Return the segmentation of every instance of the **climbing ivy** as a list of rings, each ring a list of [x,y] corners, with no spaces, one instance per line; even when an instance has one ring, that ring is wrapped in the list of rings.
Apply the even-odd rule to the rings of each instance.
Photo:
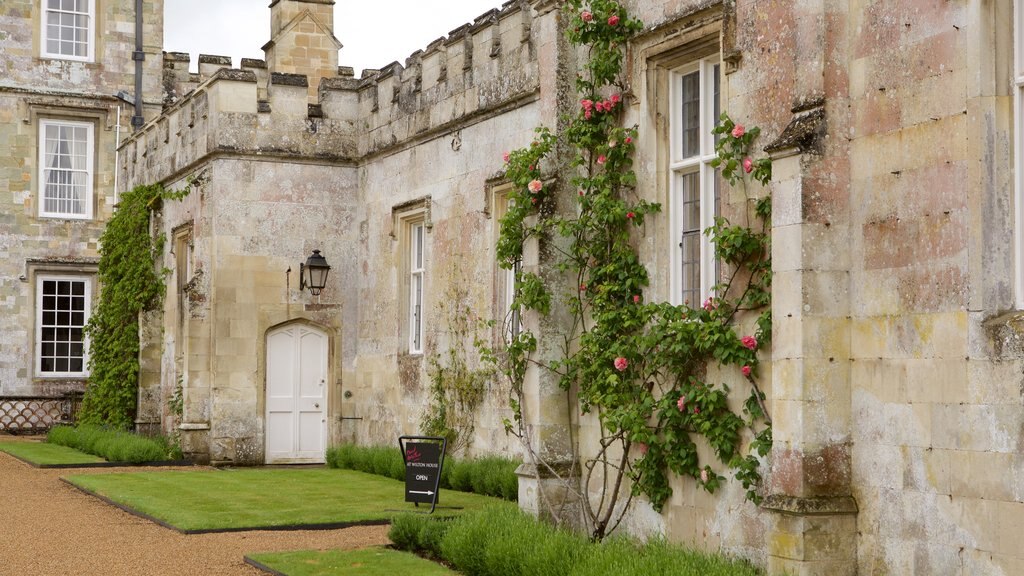
[[[164,293],[163,275],[154,265],[162,251],[164,236],[150,234],[150,215],[166,200],[177,200],[188,194],[191,184],[183,190],[174,192],[167,191],[159,184],[140,186],[122,195],[116,210],[100,237],[100,256],[98,279],[101,287],[99,300],[85,329],[90,341],[89,367],[90,377],[79,416],[82,423],[130,429],[134,424],[139,372],[139,314],[158,305]]]
[[[599,540],[616,528],[633,497],[642,493],[658,511],[671,495],[669,474],[689,476],[708,492],[715,492],[725,479],[716,470],[731,468],[752,501],[758,501],[759,463],[771,446],[771,427],[758,381],[758,351],[771,336],[769,237],[770,198],[754,198],[747,185],[766,185],[771,177],[771,160],[749,157],[758,129],[747,130],[724,114],[714,132],[718,136],[716,165],[727,183],[744,191],[743,224],[733,224],[720,216],[708,230],[727,276],[706,302],[677,305],[650,300],[649,277],[637,249],[646,218],[662,209],[639,196],[633,163],[638,127],[622,127],[624,81],[620,79],[625,42],[643,28],[616,0],[567,0],[564,7],[572,16],[566,37],[588,57],[576,82],[580,103],[560,135],[539,127],[531,146],[506,154],[506,176],[513,185],[510,208],[502,221],[496,256],[501,266],[511,270],[522,259],[524,243],[536,239],[559,252],[557,269],[573,279],[570,292],[530,271],[520,274],[512,307],[548,315],[554,302],[567,302],[573,319],[566,334],[555,336],[563,358],[543,364],[533,359],[538,336],[525,330],[504,350],[502,369],[511,384],[514,419],[505,423],[508,430],[523,437],[528,454],[537,459],[523,416],[523,382],[529,365],[557,373],[561,386],[576,399],[582,412],[595,414],[602,432],[598,453],[584,462],[581,500],[591,535]],[[710,364],[737,369],[751,389],[740,413],[729,406],[730,388],[708,378]],[[556,210],[555,190],[569,188],[579,200],[570,216]],[[698,448],[699,438],[710,448],[718,463],[702,461]],[[559,168],[558,150],[571,150],[568,168]],[[748,325],[749,312],[756,315],[752,333],[744,334],[740,326]]]

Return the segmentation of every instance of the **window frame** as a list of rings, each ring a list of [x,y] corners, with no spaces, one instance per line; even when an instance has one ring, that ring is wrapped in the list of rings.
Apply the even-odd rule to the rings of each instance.
[[[1014,113],[1014,189],[1013,193],[1014,219],[1014,291],[1015,305],[1018,310],[1024,309],[1024,176],[1022,172],[1024,168],[1024,44],[1024,29],[1024,8],[1021,4],[1022,0],[1013,0],[1013,38],[1014,46],[1013,57],[1012,82]]]
[[[512,268],[506,269],[499,266],[495,261],[496,272],[495,301],[497,306],[496,317],[500,319],[499,333],[501,334],[501,342],[508,344],[515,340],[523,330],[522,314],[520,309],[512,309],[518,280],[522,272],[522,258],[514,263]],[[493,245],[497,245],[501,231],[501,220],[507,214],[512,201],[509,195],[513,186],[509,183],[504,183],[492,189],[490,216],[493,220]]]
[[[49,40],[48,29],[48,15],[53,12],[64,14],[69,13],[61,9],[55,10],[49,7],[49,0],[40,0],[39,4],[40,10],[40,54],[42,58],[66,60],[91,63],[95,61],[96,43],[96,32],[95,28],[96,16],[96,0],[84,0],[87,4],[87,9],[84,14],[88,21],[86,28],[86,56],[69,55],[58,52],[49,52],[48,47]],[[83,14],[79,12],[73,12],[77,14]]]
[[[94,211],[95,145],[95,124],[89,121],[60,119],[54,118],[39,118],[38,123],[38,154],[39,164],[37,172],[38,184],[37,188],[38,214],[39,218],[51,218],[85,220],[92,220]],[[51,211],[46,210],[47,194],[47,144],[46,131],[49,126],[80,128],[86,128],[85,159],[85,188],[83,194],[83,210],[81,214]]]
[[[705,232],[714,222],[720,201],[721,183],[710,163],[715,157],[715,137],[711,131],[717,123],[721,107],[721,84],[723,73],[721,58],[718,53],[710,53],[669,70],[669,152],[668,171],[669,177],[670,259],[670,302],[675,305],[686,304],[695,308],[713,294],[713,288],[719,281],[719,264],[716,259],[712,240]],[[685,212],[682,207],[682,179],[693,174],[698,174],[699,228],[699,279],[695,288],[684,280],[683,236]],[[682,114],[682,78],[694,73],[698,73],[699,112],[698,135],[698,149],[695,155],[683,157]],[[718,101],[714,99],[715,87],[712,75],[716,69],[719,91]],[[697,295],[696,301],[690,301],[684,296],[689,293]]]
[[[408,352],[414,355],[423,354],[424,350],[423,340],[425,331],[425,322],[423,317],[425,294],[426,264],[426,222],[421,218],[409,220],[406,224],[408,243],[407,259],[405,269],[407,276],[408,306],[407,310],[408,320]]]
[[[85,274],[73,274],[69,273],[41,272],[34,275],[35,287],[35,307],[34,320],[35,324],[33,348],[33,362],[35,377],[49,379],[85,378],[89,377],[89,355],[90,349],[89,338],[83,331],[91,316],[92,310],[93,276]],[[42,364],[43,357],[44,303],[45,294],[44,289],[46,281],[70,281],[83,283],[84,289],[84,322],[80,325],[69,325],[83,330],[82,341],[82,371],[44,371]]]

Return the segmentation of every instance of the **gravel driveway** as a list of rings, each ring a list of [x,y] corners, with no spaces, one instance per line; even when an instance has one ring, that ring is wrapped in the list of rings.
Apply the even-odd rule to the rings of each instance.
[[[61,475],[124,472],[125,468],[66,470],[36,469],[0,451],[0,576],[30,574],[43,576],[84,575],[179,575],[187,576],[222,575],[259,575],[264,573],[244,563],[243,556],[251,553],[308,549],[355,548],[388,543],[386,525],[319,531],[259,531],[193,535],[184,535],[131,515],[87,495],[59,480]]]

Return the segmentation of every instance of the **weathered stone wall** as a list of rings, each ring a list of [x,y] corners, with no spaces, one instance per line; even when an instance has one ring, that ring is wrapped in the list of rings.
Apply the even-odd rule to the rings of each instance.
[[[189,453],[215,461],[258,462],[263,458],[264,337],[268,328],[289,319],[306,318],[332,333],[331,435],[334,440],[392,443],[400,432],[417,433],[427,404],[427,365],[450,346],[446,315],[462,313],[443,302],[446,293],[468,291],[467,307],[480,319],[493,317],[499,296],[492,261],[496,219],[491,218],[490,178],[501,171],[503,151],[526,144],[539,120],[535,104],[540,86],[528,27],[520,8],[509,6],[434,44],[425,58],[415,54],[406,70],[397,65],[358,81],[344,74],[320,81],[316,106],[307,105],[308,77],[280,72],[257,61],[243,61],[244,70],[230,70],[218,57],[201,57],[200,73],[188,73],[185,55],[165,54],[165,86],[174,89],[163,114],[123,145],[120,172],[128,183],[160,181],[181,186],[189,176],[201,174],[203,183],[182,203],[167,203],[158,224],[169,235],[191,224],[195,292],[189,294],[187,329],[176,337],[177,303],[169,296],[163,313],[163,346],[150,345],[144,355],[153,372],[144,378],[145,413],[170,425],[165,405],[180,380],[184,386],[183,440]],[[414,198],[430,198],[425,355],[402,355],[398,315],[405,303],[396,285],[400,255],[394,210]],[[493,383],[477,416],[475,451],[504,450],[510,443],[500,422],[507,415],[506,392]],[[302,306],[309,296],[297,293],[297,266],[313,248],[320,248],[334,269],[317,306]],[[470,337],[461,345],[473,366],[479,356]],[[291,293],[282,285],[287,267],[293,268]],[[168,244],[164,265],[175,268],[172,242]],[[381,90],[392,95],[374,107]]]
[[[122,0],[99,3],[95,21],[95,61],[81,62],[40,57],[41,3],[33,0],[5,0],[0,7],[0,394],[46,394],[84,387],[84,381],[43,378],[35,373],[34,351],[35,327],[35,272],[57,272],[94,273],[98,256],[97,242],[104,222],[110,216],[115,198],[114,155],[119,106],[122,139],[128,135],[132,108],[113,97],[118,91],[134,94],[134,1]],[[93,125],[93,218],[86,220],[39,218],[39,119],[54,118],[86,122]],[[153,114],[159,101],[159,48],[162,44],[163,2],[144,3],[144,49],[147,56],[144,66],[143,98],[147,113]]]
[[[737,121],[764,128],[764,146],[776,139],[773,232],[775,337],[772,346],[772,414],[776,429],[768,487],[770,515],[748,523],[722,520],[724,509],[695,518],[698,543],[704,530],[721,537],[725,549],[760,539],[751,529],[767,525],[766,541],[756,553],[769,555],[769,568],[810,574],[943,573],[1014,574],[1024,569],[1012,538],[1023,517],[1020,464],[1022,367],[1013,297],[1012,213],[1011,4],[972,5],[929,1],[894,3],[865,1],[792,3],[728,2],[721,52],[729,65],[733,49],[739,57],[722,85],[725,107]],[[685,38],[684,3],[634,3],[654,31]],[[635,70],[643,71],[645,52],[639,50]],[[731,525],[746,528],[730,535],[721,528]],[[654,116],[640,103],[640,120]],[[743,505],[724,516],[744,515]],[[646,166],[657,167],[650,149]],[[669,509],[667,519],[688,508]]]
[[[638,124],[638,189],[645,199],[668,206],[668,71],[684,63],[694,46],[716,48],[722,59],[722,104],[735,120],[764,130],[761,143],[775,158],[773,201],[774,341],[762,358],[762,377],[775,427],[775,446],[766,464],[765,507],[750,505],[734,480],[712,497],[687,479],[674,481],[674,495],[660,516],[641,504],[627,522],[630,530],[745,556],[776,570],[804,574],[1017,574],[1024,569],[1015,537],[1024,521],[1024,465],[1020,456],[1023,371],[1019,316],[1013,312],[1011,20],[1009,3],[737,0],[630,1],[629,6],[648,26],[630,45],[626,124]],[[572,81],[572,54],[557,45],[558,17],[548,2],[511,2],[398,63],[355,79],[345,68],[319,82],[317,104],[309,107],[309,83],[260,61],[246,61],[241,71],[221,71],[225,63],[209,56],[194,75],[180,55],[165,55],[165,83],[175,90],[164,115],[125,145],[121,173],[131,182],[176,182],[205,169],[210,180],[184,202],[166,206],[160,224],[167,233],[191,222],[196,285],[189,299],[187,362],[179,362],[167,305],[156,398],[171,394],[178,370],[185,370],[185,438],[190,451],[217,460],[258,463],[262,456],[263,338],[269,326],[301,317],[328,328],[333,337],[332,439],[391,444],[399,433],[417,433],[427,403],[428,359],[454,345],[473,355],[471,342],[453,342],[446,318],[457,303],[481,317],[495,317],[501,297],[493,260],[492,186],[500,184],[501,152],[528,143],[535,125],[555,126],[571,97],[558,82]],[[428,225],[425,355],[409,355],[404,316],[402,215],[419,209]],[[594,420],[550,421],[540,407],[561,393],[535,377],[529,400],[552,451],[575,424],[583,456],[597,452]],[[669,294],[670,231],[666,211],[645,226],[641,254],[651,273],[651,298]],[[314,246],[335,266],[319,307],[281,283]],[[500,430],[505,391],[494,385],[478,415],[475,452],[516,449]],[[746,208],[742,193],[723,196],[723,213],[736,217]],[[734,375],[711,373],[709,377],[745,391]],[[528,252],[526,267],[545,265]]]
[[[861,511],[858,517],[858,563],[863,572],[1015,574],[1024,572],[1024,556],[1014,535],[1024,524],[1024,487],[1021,462],[1024,376],[1014,323],[1001,314],[1013,308],[1013,218],[1011,76],[1012,44],[1011,3],[983,4],[912,2],[897,7],[879,3],[853,3],[845,28],[849,40],[848,75],[851,204],[851,317],[853,450],[852,483]]]

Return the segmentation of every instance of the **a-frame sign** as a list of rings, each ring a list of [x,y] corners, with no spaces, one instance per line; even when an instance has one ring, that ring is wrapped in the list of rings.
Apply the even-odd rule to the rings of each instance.
[[[432,514],[437,506],[440,481],[446,447],[446,439],[441,437],[409,436],[400,436],[399,441],[400,447],[405,465],[405,502],[414,502],[417,507],[422,503],[431,503],[431,508],[428,514]]]

